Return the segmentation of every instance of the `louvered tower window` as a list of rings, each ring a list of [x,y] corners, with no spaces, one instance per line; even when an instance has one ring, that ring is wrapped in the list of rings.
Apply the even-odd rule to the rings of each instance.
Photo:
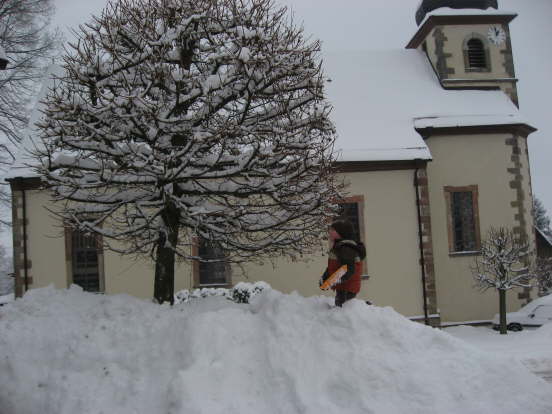
[[[486,52],[483,43],[480,39],[472,38],[467,43],[468,67],[471,69],[487,69],[487,61]]]

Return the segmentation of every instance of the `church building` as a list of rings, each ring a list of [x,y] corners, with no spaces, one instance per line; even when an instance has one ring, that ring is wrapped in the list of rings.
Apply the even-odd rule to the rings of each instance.
[[[498,296],[495,291],[480,292],[474,286],[471,269],[483,238],[491,227],[509,227],[535,250],[535,236],[532,213],[532,195],[527,142],[535,128],[529,125],[518,109],[517,83],[509,27],[516,14],[500,11],[496,0],[422,0],[415,16],[418,27],[404,49],[392,50],[326,53],[322,55],[325,74],[329,77],[327,96],[334,108],[332,115],[338,134],[337,146],[339,154],[336,170],[348,185],[342,211],[358,230],[357,237],[366,244],[367,255],[363,265],[363,284],[358,297],[379,306],[391,306],[405,316],[438,326],[443,323],[490,320],[498,310]],[[54,284],[61,289],[75,282],[88,290],[110,294],[125,293],[149,299],[153,294],[154,263],[104,251],[88,236],[64,227],[49,212],[50,200],[48,191],[28,166],[24,155],[8,177],[13,196],[14,257],[16,278],[16,293],[19,297],[28,289]],[[305,296],[320,295],[318,280],[326,267],[326,256],[312,256],[296,262],[278,259],[272,264],[246,266],[244,273],[230,267],[203,263],[182,264],[176,269],[176,290],[204,287],[229,287],[239,282],[264,280],[274,288],[286,292],[296,291]],[[515,310],[535,297],[537,291],[516,290],[508,292],[508,310]],[[212,254],[199,245],[195,255]]]

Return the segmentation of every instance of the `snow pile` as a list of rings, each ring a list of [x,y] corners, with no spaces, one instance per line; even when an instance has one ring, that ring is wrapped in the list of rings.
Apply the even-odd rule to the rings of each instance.
[[[269,289],[254,297],[249,304],[238,304],[219,296],[186,302],[175,307],[161,306],[126,296],[105,296],[88,294],[74,287],[65,291],[48,288],[30,291],[25,297],[0,309],[0,403],[2,414],[126,413],[392,413],[551,413],[552,397],[550,385],[533,375],[520,364],[479,350],[445,333],[407,320],[389,308],[377,308],[353,299],[341,309],[329,307],[331,299],[323,297],[304,298],[296,294],[286,295]]]
[[[5,295],[0,295],[0,306],[7,304],[14,301],[15,300],[15,296],[14,293],[10,293]]]

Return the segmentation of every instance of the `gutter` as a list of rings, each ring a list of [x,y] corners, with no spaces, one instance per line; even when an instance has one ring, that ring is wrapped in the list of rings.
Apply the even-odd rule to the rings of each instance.
[[[417,164],[416,168],[414,172],[414,184],[416,196],[416,207],[418,223],[418,232],[419,242],[420,258],[419,263],[420,263],[422,279],[423,306],[424,314],[424,324],[430,326],[427,301],[426,276],[425,267],[425,257],[423,245],[422,227],[421,216],[421,210],[419,188],[418,173],[419,169],[419,159],[416,164]]]

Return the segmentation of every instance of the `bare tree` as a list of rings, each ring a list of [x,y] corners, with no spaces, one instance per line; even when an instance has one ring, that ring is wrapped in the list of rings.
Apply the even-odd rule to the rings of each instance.
[[[36,82],[42,78],[44,65],[49,63],[47,59],[55,52],[58,45],[59,35],[55,32],[48,30],[53,9],[53,0],[0,0],[0,44],[3,48],[9,61],[6,70],[0,72],[0,130],[14,145],[20,141],[22,129],[26,128],[29,101],[36,92]]]
[[[538,258],[537,263],[537,282],[539,290],[539,295],[546,295],[552,293],[552,257],[547,257],[545,258]]]
[[[124,0],[110,3],[100,16],[82,27],[64,60],[64,73],[46,100],[45,118],[40,124],[45,150],[38,153],[44,175],[58,200],[67,201],[60,216],[85,230],[101,234],[108,248],[126,254],[152,254],[156,262],[154,296],[158,302],[173,301],[175,256],[191,259],[191,245],[199,240],[206,240],[225,252],[225,261],[236,263],[283,255],[296,257],[313,249],[325,227],[337,194],[332,172],[335,131],[328,117],[331,107],[323,98],[324,79],[319,58],[320,42],[308,40],[282,8],[276,8],[271,0]]]
[[[523,241],[511,230],[502,227],[490,229],[485,240],[481,244],[480,255],[476,256],[472,270],[477,287],[484,291],[490,288],[498,290],[499,298],[500,334],[507,334],[506,317],[506,291],[515,288],[531,288],[535,275],[530,268],[530,259],[529,244]]]
[[[546,209],[543,204],[538,198],[534,197],[533,200],[533,208],[534,222],[536,227],[548,236],[552,236],[552,230],[550,227],[551,222]]]
[[[38,81],[43,77],[45,65],[49,64],[49,58],[56,52],[60,36],[58,32],[48,30],[53,9],[53,0],[0,0],[0,46],[4,49],[8,64],[5,70],[0,71],[0,171],[13,163],[16,148],[22,137],[22,133],[27,125],[30,100],[35,95]],[[4,185],[0,185],[0,205],[9,205],[9,195]],[[0,224],[8,224],[9,220],[1,219],[6,216],[2,214],[0,218]]]

